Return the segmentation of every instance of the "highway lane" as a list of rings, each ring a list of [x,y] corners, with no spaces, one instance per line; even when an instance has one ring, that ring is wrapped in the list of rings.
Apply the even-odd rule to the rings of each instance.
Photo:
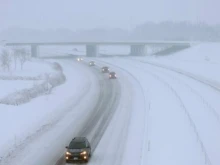
[[[117,115],[123,111],[127,115],[122,115],[124,120],[125,116],[129,120],[128,108],[124,108],[121,103],[128,105],[127,97],[123,97],[128,93],[121,92],[122,89],[126,90],[124,84],[122,86],[120,80],[109,80],[107,74],[102,74],[100,71],[100,67],[89,67],[87,63],[79,63],[73,60],[73,58],[69,58],[67,59],[48,59],[51,61],[59,62],[63,67],[67,78],[68,90],[66,87],[66,93],[73,92],[78,88],[70,88],[74,85],[75,79],[79,76],[81,81],[84,81],[82,88],[78,89],[80,94],[81,95],[74,95],[68,98],[68,100],[63,100],[62,104],[57,107],[56,111],[50,116],[51,120],[48,121],[48,128],[44,130],[40,129],[39,133],[29,137],[27,141],[26,141],[16,148],[16,152],[12,153],[10,157],[2,164],[14,165],[18,164],[29,165],[36,165],[40,164],[49,165],[56,165],[65,164],[64,155],[65,151],[65,147],[74,136],[86,136],[91,143],[91,146],[94,153],[89,164],[98,159],[102,159],[103,157],[100,158],[101,153],[97,153],[103,145],[103,140],[110,127],[115,129],[115,117],[117,116],[117,120],[121,121],[122,117]],[[124,144],[117,140],[121,137],[121,133],[126,136],[126,129],[122,128],[121,122],[118,122],[121,124],[116,126],[118,132],[115,132],[109,136],[110,138],[117,136],[116,142],[104,142],[104,148],[107,144],[117,146]],[[119,152],[114,155],[114,158],[118,156],[124,152]],[[76,74],[77,69],[81,75]],[[111,156],[110,154],[106,154],[107,158]]]
[[[91,67],[92,72],[96,75],[99,80],[100,89],[99,93],[99,97],[98,101],[94,107],[91,107],[92,109],[85,119],[83,123],[79,126],[80,128],[81,129],[77,128],[78,132],[74,133],[75,136],[84,136],[88,138],[91,144],[92,151],[94,152],[94,151],[103,135],[111,119],[115,112],[120,101],[121,89],[119,82],[116,80],[109,80],[105,73],[104,74],[100,73],[100,68],[98,67]],[[58,159],[55,165],[64,165],[65,163],[64,155],[59,158]],[[88,65],[84,63],[83,65]],[[74,129],[74,124],[72,128]]]

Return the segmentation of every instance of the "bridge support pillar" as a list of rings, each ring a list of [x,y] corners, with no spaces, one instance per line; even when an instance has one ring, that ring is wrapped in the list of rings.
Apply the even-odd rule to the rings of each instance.
[[[130,48],[130,55],[133,56],[143,56],[147,55],[147,52],[146,45],[131,45]]]
[[[32,44],[31,47],[31,57],[33,57],[37,58],[38,56],[38,45]]]
[[[98,45],[86,45],[86,56],[90,57],[94,57],[98,56],[99,52],[98,51]]]

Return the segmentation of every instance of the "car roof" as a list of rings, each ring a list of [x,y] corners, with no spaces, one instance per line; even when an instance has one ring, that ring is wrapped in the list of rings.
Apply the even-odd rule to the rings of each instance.
[[[84,142],[88,139],[85,137],[76,137],[72,139],[72,141],[77,142]]]

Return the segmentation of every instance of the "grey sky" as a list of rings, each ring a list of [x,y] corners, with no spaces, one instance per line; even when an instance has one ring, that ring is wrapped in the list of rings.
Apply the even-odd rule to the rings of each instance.
[[[68,28],[74,30],[81,28],[85,29],[99,27],[118,27],[126,29],[129,29],[147,21],[159,22],[168,20],[177,21],[187,20],[192,21],[203,21],[210,24],[215,24],[220,23],[219,17],[220,13],[219,7],[220,5],[220,0],[0,0],[0,30],[13,26],[39,29],[58,28]]]

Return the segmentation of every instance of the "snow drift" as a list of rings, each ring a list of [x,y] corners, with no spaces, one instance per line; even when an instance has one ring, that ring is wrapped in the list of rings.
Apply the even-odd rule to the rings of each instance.
[[[32,99],[37,97],[41,95],[50,93],[52,89],[59,85],[60,85],[65,82],[66,78],[64,74],[63,75],[63,70],[61,66],[58,63],[54,62],[56,63],[52,63],[51,66],[53,68],[54,72],[52,73],[46,73],[43,78],[42,76],[43,81],[39,84],[33,86],[33,87],[16,92],[12,93],[8,95],[2,99],[0,99],[0,103],[2,104],[11,105],[18,105],[23,104],[28,102]],[[39,79],[41,79],[40,77]],[[24,78],[25,80],[25,77]]]

